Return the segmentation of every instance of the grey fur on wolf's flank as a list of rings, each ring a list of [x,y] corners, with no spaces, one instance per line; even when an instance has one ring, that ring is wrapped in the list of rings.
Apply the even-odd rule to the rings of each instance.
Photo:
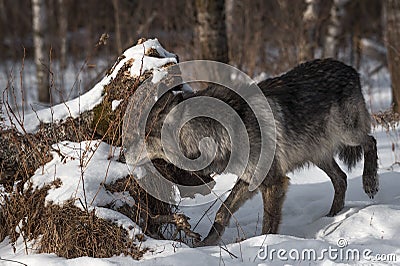
[[[353,68],[333,59],[323,59],[303,63],[280,77],[264,80],[258,84],[268,101],[273,113],[276,130],[276,149],[272,165],[259,189],[262,193],[264,206],[263,233],[276,233],[281,219],[281,209],[288,182],[286,173],[310,163],[314,164],[326,172],[332,182],[335,192],[333,202],[328,215],[334,215],[344,208],[344,199],[347,186],[347,177],[334,160],[336,154],[351,168],[364,156],[363,186],[366,193],[372,198],[378,190],[376,141],[370,134],[371,122],[361,90],[359,75]],[[216,214],[214,224],[209,234],[201,244],[215,244],[220,238],[231,216],[245,201],[253,196],[254,192],[248,191],[247,187],[259,158],[261,138],[260,125],[246,102],[230,89],[219,86],[211,86],[206,89],[189,95],[167,93],[159,101],[153,109],[148,125],[147,151],[150,159],[161,159],[168,160],[163,151],[170,147],[161,147],[161,127],[167,115],[173,107],[188,99],[205,96],[218,99],[230,105],[239,115],[246,127],[250,144],[250,153],[246,168],[227,199]],[[227,130],[217,121],[204,117],[200,117],[191,120],[181,128],[179,138],[181,150],[187,158],[196,159],[201,155],[198,143],[205,137],[211,137],[217,145],[215,157],[211,164],[199,172],[200,174],[220,173],[224,171],[231,153],[230,137]],[[171,117],[176,120],[182,119],[181,113]],[[265,121],[271,118],[265,116]]]

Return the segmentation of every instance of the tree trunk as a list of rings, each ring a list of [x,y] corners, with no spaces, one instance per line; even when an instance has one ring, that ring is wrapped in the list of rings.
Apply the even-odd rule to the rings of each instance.
[[[66,56],[67,54],[67,30],[68,26],[67,11],[66,4],[67,0],[58,0],[59,16],[59,27],[60,49],[60,63],[61,85],[61,91],[64,91],[64,76],[67,66]]]
[[[262,58],[264,53],[263,52],[265,48],[265,43],[263,37],[263,28],[265,24],[265,16],[261,6],[263,2],[254,2],[251,7],[247,7],[244,11],[245,19],[244,23],[245,27],[245,30],[242,47],[252,47],[249,49],[242,49],[243,58],[247,61],[246,68],[246,73],[251,77],[255,75],[257,68],[257,64]]]
[[[339,39],[340,39],[342,32],[342,22],[345,15],[345,11],[344,7],[348,0],[333,0],[332,5],[330,11],[330,19],[325,39],[324,46],[324,57],[330,57],[337,58],[338,54]]]
[[[0,16],[1,22],[4,24],[2,25],[6,25],[7,17],[5,6],[4,0],[0,0]]]
[[[225,63],[229,63],[228,52],[228,48],[226,27],[225,20],[225,0],[196,0],[197,16],[197,30],[200,47],[200,58],[218,61]]]
[[[396,113],[400,113],[400,1],[396,0],[385,0],[386,26],[386,36],[387,58],[388,63],[389,71],[391,75],[391,83],[393,102],[393,109]]]
[[[122,43],[121,38],[120,21],[119,2],[119,0],[113,0],[112,2],[114,10],[114,15],[115,31],[116,45],[118,54],[121,54],[122,52]]]
[[[50,102],[49,82],[48,59],[48,55],[49,51],[46,44],[47,25],[46,16],[46,8],[44,0],[32,0],[33,37],[34,43],[34,59],[36,67],[37,75],[37,85],[39,97],[39,101],[47,103]]]
[[[300,42],[299,61],[304,61],[309,60],[314,58],[314,53],[316,41],[315,36],[316,25],[318,20],[318,10],[319,0],[305,0],[307,5],[306,9],[303,14],[303,33]]]
[[[234,11],[235,1],[233,0],[225,0],[225,9],[226,17],[225,22],[226,26],[227,40],[228,43],[232,43],[234,34],[233,27],[235,18],[234,17]],[[233,47],[229,46],[228,47],[228,57],[231,61],[233,57],[233,52],[231,48]]]

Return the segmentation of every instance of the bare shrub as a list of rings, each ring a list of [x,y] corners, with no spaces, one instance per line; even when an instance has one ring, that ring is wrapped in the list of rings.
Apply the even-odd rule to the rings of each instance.
[[[391,130],[395,130],[400,121],[400,114],[396,112],[393,111],[393,107],[390,107],[389,109],[372,114],[372,117],[374,121],[374,125],[381,125],[384,129],[388,131]]]

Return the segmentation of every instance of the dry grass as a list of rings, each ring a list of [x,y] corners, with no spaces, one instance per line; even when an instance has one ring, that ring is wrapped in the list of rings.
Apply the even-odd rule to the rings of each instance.
[[[85,256],[104,258],[122,254],[131,256],[136,259],[140,258],[146,250],[139,248],[137,244],[130,238],[126,230],[116,225],[115,223],[98,218],[93,211],[87,212],[82,210],[74,205],[72,201],[65,202],[62,206],[51,204],[45,204],[45,198],[50,185],[38,190],[29,189],[23,193],[13,193],[7,197],[3,197],[3,204],[1,204],[1,209],[3,214],[0,218],[4,226],[0,228],[0,235],[3,239],[7,234],[10,238],[11,245],[15,245],[16,241],[21,237],[25,244],[26,251],[29,252],[31,247],[28,243],[33,243],[33,248],[38,252],[53,253],[66,258],[73,258]]]
[[[128,217],[133,221],[140,225],[143,231],[155,238],[160,238],[162,235],[161,229],[161,225],[157,223],[154,223],[153,217],[156,215],[172,215],[172,210],[170,205],[155,198],[147,193],[137,182],[133,176],[127,176],[127,177],[120,179],[115,182],[111,184],[105,184],[106,189],[111,192],[121,192],[126,191],[135,199],[135,203],[132,207],[126,204],[118,208],[117,210]]]
[[[60,256],[68,258],[72,258],[86,256],[103,258],[121,254],[129,255],[138,260],[145,251],[137,246],[129,236],[126,230],[119,227],[114,223],[98,218],[93,211],[88,213],[83,211],[75,206],[71,201],[62,206],[56,205],[51,205],[45,208],[45,221],[43,221],[42,232],[40,243],[39,251],[47,253],[55,253]]]
[[[38,252],[53,253],[66,258],[72,258],[84,256],[97,257],[109,257],[122,254],[131,256],[136,259],[140,258],[146,250],[141,248],[135,239],[130,239],[128,232],[111,221],[98,218],[93,211],[88,211],[86,198],[81,198],[83,209],[79,208],[71,201],[65,202],[62,206],[46,203],[45,199],[49,189],[61,185],[59,180],[40,189],[32,188],[29,180],[36,170],[52,159],[50,151],[58,151],[53,149],[52,145],[66,139],[77,142],[88,140],[100,139],[114,146],[119,146],[121,142],[121,130],[122,120],[129,97],[150,73],[143,73],[139,78],[132,78],[125,73],[130,66],[129,62],[121,68],[116,77],[105,88],[105,96],[102,103],[92,110],[84,113],[78,118],[67,118],[59,123],[42,124],[36,134],[19,133],[14,125],[9,128],[0,130],[0,143],[3,148],[0,152],[0,185],[7,189],[0,193],[0,229],[0,242],[9,236],[11,245],[15,246],[17,241],[23,240],[25,245],[26,253]],[[173,213],[173,207],[153,197],[141,188],[131,175],[109,185],[99,184],[111,192],[123,192],[128,191],[135,201],[134,206],[124,205],[116,210],[131,218],[132,221],[141,226],[143,232],[155,238],[163,238],[165,234],[165,225],[172,225],[174,240],[177,233],[183,231],[188,235],[192,234],[193,238],[198,237],[190,231],[190,227],[185,216]],[[10,121],[16,121],[24,132],[21,115],[17,113],[12,113],[12,109],[5,98],[6,114]],[[164,167],[170,179],[184,178],[182,173],[174,174],[169,167]],[[111,106],[112,100],[124,100],[113,113]],[[155,51],[150,49],[146,54],[159,57]],[[142,241],[142,237],[136,236],[137,240]],[[82,186],[85,181],[82,173]],[[189,180],[193,176],[189,176],[185,178]],[[115,155],[110,153],[110,159]],[[110,208],[114,206],[103,206]]]
[[[400,121],[400,114],[393,111],[393,107],[391,107],[385,111],[381,111],[377,113],[372,114],[373,119],[374,121],[374,125],[381,125],[384,129],[388,131],[391,130],[395,130],[398,125]]]
[[[400,164],[400,157],[399,153],[400,147],[400,139],[397,130],[400,120],[400,114],[393,111],[393,106],[386,110],[375,113],[372,114],[374,128],[379,125],[385,129],[387,136],[391,143],[391,148],[394,159],[392,166]]]

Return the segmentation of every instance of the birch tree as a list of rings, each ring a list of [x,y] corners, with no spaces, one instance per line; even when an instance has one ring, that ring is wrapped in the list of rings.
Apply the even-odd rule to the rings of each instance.
[[[385,20],[387,56],[387,60],[390,73],[391,77],[391,84],[393,100],[393,107],[395,112],[400,113],[400,1],[396,0],[385,0]]]
[[[197,30],[200,47],[200,58],[205,59],[214,60],[226,63],[229,63],[228,52],[228,48],[226,27],[225,20],[225,0],[196,0],[197,18]]]
[[[50,102],[49,83],[49,72],[47,68],[48,64],[48,56],[49,50],[47,49],[46,42],[47,27],[46,16],[46,11],[45,0],[32,0],[32,17],[34,48],[34,59],[36,67],[37,77],[37,86],[39,97],[39,101],[47,103]]]
[[[64,74],[67,67],[67,62],[66,58],[67,54],[67,33],[68,23],[67,14],[66,1],[69,1],[67,0],[58,0],[59,17],[58,19],[59,23],[59,27],[60,49],[60,61],[61,83],[61,88],[64,89]]]
[[[348,0],[333,0],[332,5],[330,11],[330,18],[324,43],[324,57],[331,57],[336,58],[338,54],[339,41],[341,36],[343,27],[342,22],[345,15],[345,6]]]

